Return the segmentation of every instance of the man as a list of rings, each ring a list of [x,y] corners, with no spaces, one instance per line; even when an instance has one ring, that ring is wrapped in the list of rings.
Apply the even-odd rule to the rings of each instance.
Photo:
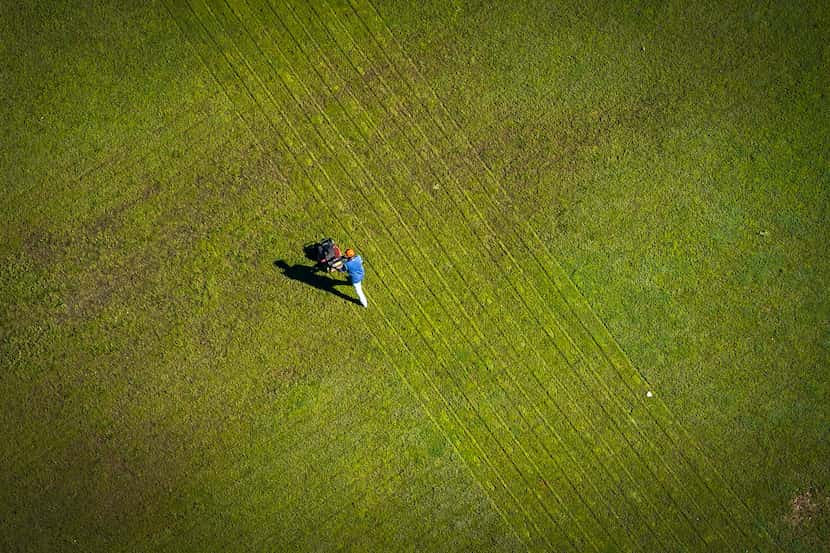
[[[365,309],[368,305],[367,300],[362,290],[362,281],[364,277],[364,271],[361,257],[355,254],[354,249],[348,248],[345,252],[345,261],[339,269],[342,272],[347,272],[349,279],[355,290],[361,304]]]

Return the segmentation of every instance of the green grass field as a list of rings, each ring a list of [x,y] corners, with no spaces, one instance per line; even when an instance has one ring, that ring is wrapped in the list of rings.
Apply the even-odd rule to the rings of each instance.
[[[0,90],[3,94],[0,302],[0,551],[724,551],[830,551],[830,258],[825,254],[830,206],[830,10],[825,3],[544,3],[385,2],[378,0],[163,0],[147,3],[30,3],[0,7]],[[360,309],[343,277],[308,273],[302,245],[328,235],[363,254],[369,309]]]

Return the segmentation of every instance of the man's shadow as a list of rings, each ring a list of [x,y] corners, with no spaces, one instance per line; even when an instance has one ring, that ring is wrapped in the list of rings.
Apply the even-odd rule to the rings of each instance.
[[[348,282],[336,280],[320,273],[318,268],[299,264],[289,265],[283,260],[277,260],[273,263],[277,268],[281,269],[284,275],[290,279],[299,281],[311,286],[331,293],[353,303],[360,304],[360,301],[345,294],[336,288],[338,286],[348,285]]]

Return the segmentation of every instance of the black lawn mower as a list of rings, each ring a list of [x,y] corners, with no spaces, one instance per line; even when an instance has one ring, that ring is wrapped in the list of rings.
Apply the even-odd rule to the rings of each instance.
[[[304,250],[306,256],[317,263],[315,268],[322,271],[331,272],[341,270],[345,261],[340,249],[332,238],[324,238],[318,242],[305,245]]]

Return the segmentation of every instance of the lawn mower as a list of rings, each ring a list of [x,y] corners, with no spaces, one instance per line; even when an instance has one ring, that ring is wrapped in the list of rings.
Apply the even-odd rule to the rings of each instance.
[[[341,270],[345,261],[339,248],[332,238],[324,238],[320,242],[304,245],[304,251],[307,257],[317,263],[316,269],[331,272]]]

